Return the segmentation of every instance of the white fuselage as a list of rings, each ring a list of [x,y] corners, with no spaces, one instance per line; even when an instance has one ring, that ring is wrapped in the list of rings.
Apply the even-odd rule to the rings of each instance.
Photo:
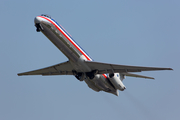
[[[113,94],[118,95],[118,91],[116,87],[111,83],[107,75],[105,74],[94,74],[96,75],[92,78],[94,79],[89,79],[86,75],[86,73],[91,72],[93,71],[86,65],[84,61],[92,61],[92,58],[77,44],[66,30],[55,21],[51,18],[46,16],[37,16],[34,21],[37,28],[37,26],[38,26],[40,30],[56,47],[68,58],[76,73],[84,73],[83,79],[87,84],[90,88],[98,92],[99,91],[103,91],[108,92]]]

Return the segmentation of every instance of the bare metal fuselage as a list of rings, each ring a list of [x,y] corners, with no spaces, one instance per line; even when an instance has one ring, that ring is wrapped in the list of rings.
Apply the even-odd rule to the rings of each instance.
[[[57,27],[50,22],[46,21],[39,21],[39,25],[40,24],[42,28],[41,32],[60,50],[69,60],[75,71],[84,73],[87,72],[91,72],[91,69],[83,62],[89,60],[89,61],[93,60],[86,54],[87,55],[82,54],[81,50],[79,50],[79,48],[74,45],[76,43],[72,43],[76,41],[70,41],[64,33],[60,31]],[[90,79],[87,77],[86,76],[84,80],[88,86],[92,89],[98,92],[99,91],[103,91],[108,92],[114,94],[118,96],[118,91],[112,84],[106,76],[101,74],[96,74],[94,78],[92,79]],[[36,19],[35,22],[37,21]],[[69,35],[68,37],[70,37]]]

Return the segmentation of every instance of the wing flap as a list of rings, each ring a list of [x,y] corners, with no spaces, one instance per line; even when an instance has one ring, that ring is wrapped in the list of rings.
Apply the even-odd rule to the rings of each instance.
[[[48,67],[40,69],[27,72],[17,74],[19,75],[17,76],[28,75],[73,75],[72,71],[73,69],[73,68],[69,62],[69,61],[66,62],[58,64]]]

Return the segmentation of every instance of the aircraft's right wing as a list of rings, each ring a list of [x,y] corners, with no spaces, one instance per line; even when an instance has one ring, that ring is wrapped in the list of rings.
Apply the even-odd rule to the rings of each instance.
[[[98,72],[98,74],[114,73],[122,73],[135,72],[148,71],[163,70],[174,70],[171,68],[165,68],[151,67],[147,67],[135,66],[121,65],[113,64],[105,63],[90,61],[85,61],[86,64],[93,70],[97,70]]]
[[[72,73],[73,68],[71,64],[70,65],[69,61],[62,63],[48,67],[32,71],[21,73],[18,74],[18,76],[27,75],[73,75],[73,71]]]

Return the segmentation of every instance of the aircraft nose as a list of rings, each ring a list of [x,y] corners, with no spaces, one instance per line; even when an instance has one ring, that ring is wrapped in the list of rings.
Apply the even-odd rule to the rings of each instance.
[[[38,15],[36,18],[35,16],[34,23],[36,24],[40,23],[42,19],[42,17],[41,19]]]
[[[125,86],[124,86],[121,91],[123,91],[127,88]]]
[[[41,24],[41,20],[42,22],[43,20],[44,19],[39,16],[35,17],[34,21],[37,33],[38,32],[39,32],[43,30],[43,28]]]

